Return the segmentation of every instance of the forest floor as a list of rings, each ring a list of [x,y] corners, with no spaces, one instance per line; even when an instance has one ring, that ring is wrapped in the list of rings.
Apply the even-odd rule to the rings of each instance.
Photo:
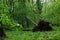
[[[56,30],[52,31],[44,32],[35,32],[27,31],[29,32],[25,31],[7,31],[6,33],[8,37],[9,38],[4,39],[7,40],[60,40],[60,27],[55,27]]]

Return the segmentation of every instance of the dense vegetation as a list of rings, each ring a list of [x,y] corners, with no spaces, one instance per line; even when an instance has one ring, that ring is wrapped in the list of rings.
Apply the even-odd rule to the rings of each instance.
[[[60,33],[59,30],[60,32],[60,13],[59,15],[60,11],[60,0],[43,0],[45,1],[41,0],[0,0],[0,21],[2,21],[3,26],[0,26],[1,27],[3,27],[5,32],[8,37],[9,38],[4,39],[7,40],[59,40],[60,38],[59,39],[60,35],[59,37]],[[53,29],[53,31],[43,32],[35,32],[27,31],[23,31],[21,30],[26,30],[27,29],[31,30],[37,25],[40,20],[44,20],[50,23],[50,27],[51,25]]]

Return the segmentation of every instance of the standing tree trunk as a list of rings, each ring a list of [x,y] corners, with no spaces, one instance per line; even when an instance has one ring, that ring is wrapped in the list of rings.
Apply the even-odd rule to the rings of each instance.
[[[9,0],[9,4],[8,5],[10,6],[10,10],[9,11],[11,15],[10,16],[14,17],[14,0]]]
[[[0,20],[0,40],[5,40],[3,39],[7,37],[4,31],[4,28],[2,22]]]
[[[37,3],[36,1],[38,12],[41,13],[42,11],[42,7],[41,0],[37,0]]]

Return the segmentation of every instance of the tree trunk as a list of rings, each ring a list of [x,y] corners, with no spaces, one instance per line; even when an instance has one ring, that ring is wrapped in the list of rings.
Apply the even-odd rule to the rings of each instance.
[[[38,1],[36,2],[38,11],[40,14],[42,12],[42,8],[41,1],[40,0],[36,0]]]

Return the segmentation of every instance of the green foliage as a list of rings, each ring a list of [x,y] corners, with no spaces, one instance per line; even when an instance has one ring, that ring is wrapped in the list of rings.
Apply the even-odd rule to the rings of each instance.
[[[43,19],[52,23],[60,24],[60,16],[59,18],[60,14],[60,10],[59,12],[60,8],[60,5],[59,7],[60,3],[59,0],[55,0],[57,1],[51,1],[47,2],[44,4],[43,5],[43,10],[42,8],[43,11],[41,15],[43,18]]]
[[[18,23],[22,24],[22,26],[26,28],[27,27],[33,27],[34,25],[29,19],[28,22],[26,17],[28,16],[31,20],[32,20],[37,23],[39,21],[40,17],[39,18],[40,14],[38,13],[37,4],[33,2],[32,4],[32,0],[30,0],[30,2],[27,0],[24,2],[24,0],[23,1],[21,0],[20,1],[16,0],[14,2],[14,10],[13,17],[14,15],[13,19],[15,19]],[[37,19],[37,17],[38,17],[38,18]]]
[[[0,19],[4,25],[8,26],[9,27],[14,27],[16,23],[9,18],[6,14],[2,14],[1,19]]]
[[[59,9],[60,10],[60,6],[59,7],[60,3],[59,0],[54,1],[54,0],[48,0],[48,2],[45,3],[41,3],[41,0],[39,0],[39,3],[36,2],[35,3],[32,0],[29,1],[29,0],[13,0],[13,2],[11,2],[10,0],[4,0],[4,1],[1,0],[0,3],[2,3],[0,4],[1,6],[0,7],[1,10],[0,11],[1,14],[0,16],[2,15],[1,21],[2,20],[3,23],[4,23],[4,25],[6,25],[11,27],[15,27],[16,26],[16,24],[21,24],[23,28],[24,27],[24,28],[32,27],[35,26],[34,23],[38,23],[42,19],[51,22],[51,23],[56,23],[56,24],[59,24],[60,23],[60,18],[59,18],[60,14],[59,13],[60,13]],[[41,8],[41,10],[38,10],[38,7]],[[42,13],[39,13],[40,11],[42,11]],[[13,8],[13,12],[11,12]],[[27,19],[30,18],[31,20]],[[42,8],[42,6],[44,7]],[[10,3],[12,3],[10,4]],[[27,18],[27,17],[29,17]],[[31,21],[31,20],[33,20]],[[35,22],[33,23],[33,22]],[[33,22],[32,21],[33,21]]]
[[[24,31],[26,32],[20,31],[8,31],[10,32],[6,32],[6,33],[9,38],[4,39],[7,40],[60,40],[60,35],[59,37],[60,33],[59,31],[55,31],[43,32],[32,32],[28,31],[30,32]]]
[[[52,0],[48,0],[48,2],[44,3],[41,4],[41,1],[39,0],[39,3],[38,4],[33,2],[32,0],[13,0],[13,2],[12,2],[9,0],[0,0],[0,18],[1,16],[0,21],[2,21],[3,24],[5,28],[8,28],[15,29],[15,31],[7,31],[6,33],[8,37],[8,38],[4,40],[60,40],[60,35],[59,37],[60,33],[59,30],[60,32],[60,25],[59,27],[55,26],[52,26],[54,30],[53,31],[43,32],[35,32],[27,31],[29,32],[25,31],[24,32],[22,31],[25,27],[25,29],[29,29],[31,26],[31,30],[34,25],[35,27],[34,23],[31,22],[34,21],[32,22],[38,23],[41,19],[48,21],[52,23],[60,24],[60,16],[59,18],[60,14],[60,0],[54,0],[56,1]],[[42,9],[43,10],[38,10],[38,7]],[[11,10],[13,9],[14,9],[12,13]],[[42,11],[42,13],[38,13],[41,11]],[[43,5],[43,9],[42,7]],[[10,3],[11,3],[11,4],[10,5]],[[12,7],[13,7],[13,8],[12,9]],[[28,18],[27,19],[27,17],[28,17]],[[29,18],[31,19],[28,19]],[[31,20],[32,20],[32,21],[31,21]]]
[[[17,22],[13,20],[11,20],[13,19],[9,17],[11,16],[9,13],[10,8],[8,4],[7,6],[8,0],[4,0],[4,1],[1,0],[0,3],[1,3],[0,6],[0,18],[1,16],[0,21],[2,21],[3,24],[5,28],[14,28],[16,26]]]

